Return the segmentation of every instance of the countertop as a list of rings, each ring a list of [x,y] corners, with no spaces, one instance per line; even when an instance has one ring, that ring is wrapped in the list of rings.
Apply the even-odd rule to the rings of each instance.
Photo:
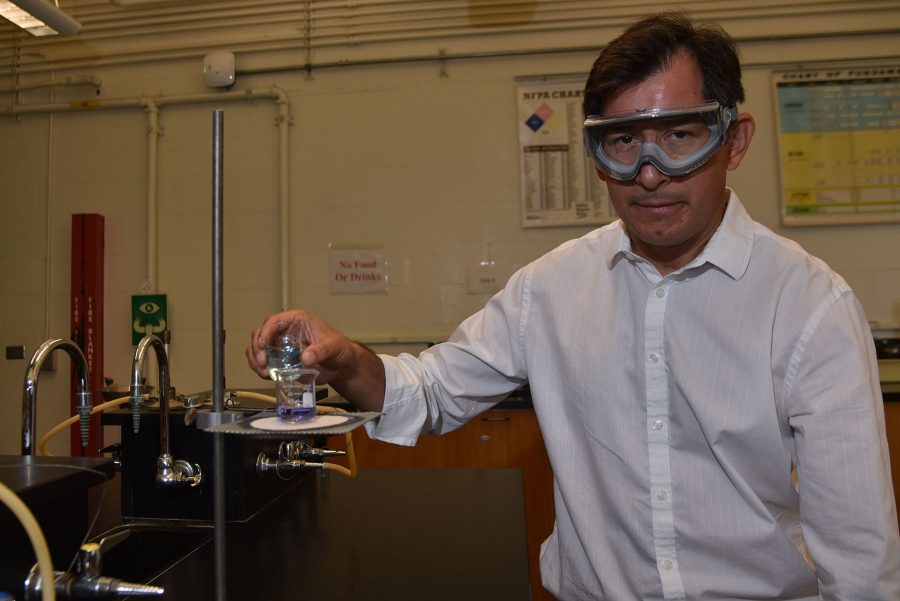
[[[49,457],[0,455],[0,480],[26,502],[32,499],[51,499],[64,497],[74,491],[79,491],[112,478],[115,473],[113,460],[106,458],[76,457]]]
[[[246,522],[227,525],[227,599],[404,601],[421,600],[513,601],[531,599],[527,560],[522,477],[518,469],[362,469],[354,480],[333,472],[326,476],[312,474]],[[214,548],[211,540],[151,581],[166,589],[166,601],[205,601],[214,599]]]

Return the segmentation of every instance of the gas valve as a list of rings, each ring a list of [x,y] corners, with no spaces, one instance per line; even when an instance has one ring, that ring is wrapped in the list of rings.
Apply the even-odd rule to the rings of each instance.
[[[270,472],[274,472],[279,475],[312,469],[323,469],[325,457],[346,455],[345,451],[315,448],[305,443],[297,441],[282,442],[279,447],[277,459],[269,458],[263,451],[257,456],[257,471],[259,475]]]
[[[130,583],[101,575],[102,555],[104,548],[115,545],[121,538],[116,536],[103,539],[100,543],[88,543],[81,546],[74,573],[55,571],[54,576],[54,584],[57,600],[64,601],[112,600],[128,597],[162,596],[165,591],[162,587]],[[25,601],[39,601],[42,597],[42,581],[36,564],[30,571],[25,581],[24,594]]]

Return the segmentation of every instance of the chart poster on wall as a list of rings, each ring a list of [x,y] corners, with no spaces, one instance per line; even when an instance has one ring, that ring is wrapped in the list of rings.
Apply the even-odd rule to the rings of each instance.
[[[774,73],[779,133],[782,196],[782,218],[784,225],[815,225],[889,223],[900,222],[900,64],[892,65],[812,69]]]
[[[585,78],[567,77],[518,78],[517,83],[518,107],[518,131],[521,183],[522,227],[541,227],[606,224],[617,218],[609,201],[605,185],[599,178],[590,160],[586,157],[582,140],[583,119],[581,105]]]

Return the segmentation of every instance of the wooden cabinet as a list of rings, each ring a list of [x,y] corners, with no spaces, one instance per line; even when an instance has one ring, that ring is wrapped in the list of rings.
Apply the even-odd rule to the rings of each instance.
[[[476,467],[491,468],[496,467],[519,468],[523,473],[529,567],[532,585],[532,598],[536,601],[550,601],[554,598],[541,587],[538,560],[540,544],[551,534],[554,518],[552,487],[552,473],[534,412],[527,409],[498,410],[487,411],[462,428],[442,436],[422,435],[415,447],[405,447],[371,440],[362,428],[356,430],[353,435],[358,467],[429,468]],[[885,415],[895,498],[900,512],[900,400],[885,402]],[[327,446],[336,449],[345,447],[344,437],[334,437]]]
[[[362,428],[355,430],[353,440],[358,467],[429,468],[520,468],[523,474],[528,555],[533,601],[548,601],[554,598],[541,587],[538,560],[540,545],[550,534],[554,520],[552,488],[552,473],[534,412],[529,409],[496,409],[485,412],[460,429],[441,436],[427,435],[420,437],[416,447],[405,447],[371,440]],[[329,448],[340,449],[345,443],[341,436],[328,441]]]
[[[898,510],[898,515],[900,515],[900,400],[896,401],[888,401],[884,402],[887,436],[891,461],[891,470],[893,482],[894,495]]]
[[[532,585],[532,597],[534,601],[550,601],[554,598],[541,587],[538,560],[540,545],[550,534],[554,519],[552,488],[552,473],[534,412],[528,409],[488,410],[462,428],[442,436],[422,435],[415,447],[405,447],[371,440],[362,428],[355,430],[353,437],[358,467],[401,468],[425,467],[430,468],[472,467],[492,468],[501,467],[522,469],[523,475],[529,567]],[[895,499],[900,513],[900,401],[885,402],[885,413]],[[343,437],[336,437],[328,441],[328,447],[335,449],[343,448],[346,444]]]

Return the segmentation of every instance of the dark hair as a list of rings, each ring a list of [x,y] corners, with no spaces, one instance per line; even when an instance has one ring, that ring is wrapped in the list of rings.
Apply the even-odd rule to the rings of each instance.
[[[583,102],[583,115],[602,114],[608,102],[619,92],[642,81],[666,67],[677,53],[684,51],[693,57],[702,74],[704,99],[717,101],[727,107],[744,101],[744,92],[741,80],[741,69],[735,41],[719,26],[708,24],[695,24],[683,12],[667,12],[645,18],[633,24],[603,49],[594,64],[585,86]]]

